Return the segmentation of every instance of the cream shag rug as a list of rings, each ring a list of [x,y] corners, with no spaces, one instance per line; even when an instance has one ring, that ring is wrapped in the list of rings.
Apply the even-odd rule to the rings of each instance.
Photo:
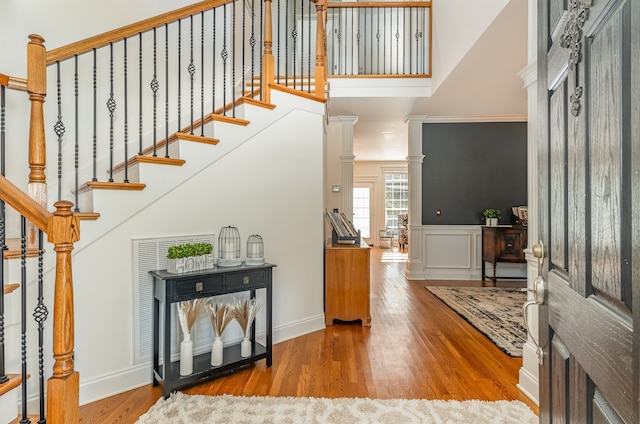
[[[245,424],[268,423],[279,424],[308,423],[363,424],[367,423],[386,424],[410,423],[423,424],[433,423],[444,424],[452,423],[476,424],[483,423],[498,424],[502,423],[525,424],[538,423],[538,418],[527,405],[519,401],[453,401],[431,400],[383,400],[360,398],[341,398],[335,399],[321,398],[255,397],[187,395],[177,391],[168,399],[161,398],[148,412],[140,417],[136,424],[165,423],[206,423]]]

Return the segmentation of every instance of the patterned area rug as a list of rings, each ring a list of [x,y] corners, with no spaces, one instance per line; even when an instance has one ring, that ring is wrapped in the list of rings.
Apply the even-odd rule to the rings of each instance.
[[[523,318],[522,307],[526,299],[526,293],[517,288],[465,287],[425,287],[487,337],[502,350],[509,355],[515,357],[522,357],[522,347],[527,339]]]
[[[148,412],[139,418],[137,424],[164,423],[179,424],[210,423],[240,424],[274,423],[283,424],[289,423],[364,424],[370,423],[381,424],[414,423],[418,424],[443,423],[531,424],[538,423],[538,418],[527,405],[519,401],[462,401],[422,400],[381,400],[361,398],[340,398],[334,399],[318,398],[266,397],[255,397],[188,395],[176,391],[168,400],[161,398]]]

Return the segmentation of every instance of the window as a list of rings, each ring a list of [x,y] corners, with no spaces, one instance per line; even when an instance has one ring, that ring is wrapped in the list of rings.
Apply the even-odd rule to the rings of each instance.
[[[371,191],[369,187],[354,187],[353,192],[353,211],[354,215],[353,222],[355,228],[361,232],[361,238],[370,238],[370,203]]]
[[[407,173],[387,173],[385,176],[385,223],[386,227],[397,231],[398,225],[397,215],[403,213],[408,213],[408,180]]]

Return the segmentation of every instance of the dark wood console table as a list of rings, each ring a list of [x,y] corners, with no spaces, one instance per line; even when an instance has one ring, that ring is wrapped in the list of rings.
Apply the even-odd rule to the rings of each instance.
[[[496,275],[496,263],[500,262],[519,263],[526,263],[524,251],[527,245],[527,228],[523,226],[502,226],[492,227],[482,226],[482,280],[489,278],[495,287],[497,278]],[[493,266],[493,276],[485,276],[485,263],[490,262]],[[508,277],[511,279],[526,279],[526,277]]]
[[[272,365],[272,269],[276,265],[268,264],[257,266],[243,265],[234,267],[218,267],[202,271],[174,274],[161,270],[150,272],[154,279],[153,338],[153,385],[162,385],[164,397],[168,398],[172,391],[204,382],[225,375],[259,360],[266,359],[267,368]],[[174,324],[170,322],[172,306],[177,302],[194,299],[248,291],[251,298],[255,297],[255,291],[262,289],[266,290],[266,304],[261,307],[266,319],[266,347],[255,341],[255,321],[251,329],[252,355],[245,358],[240,355],[240,343],[224,347],[223,365],[215,367],[210,365],[210,351],[193,357],[193,373],[187,376],[180,376],[180,360],[171,362],[171,329]],[[162,353],[163,365],[160,365],[160,338],[163,339]],[[161,307],[165,318],[161,324],[160,319]]]

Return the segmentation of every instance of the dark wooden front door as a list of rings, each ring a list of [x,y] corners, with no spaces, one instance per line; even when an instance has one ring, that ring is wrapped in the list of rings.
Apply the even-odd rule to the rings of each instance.
[[[538,101],[539,227],[545,253],[541,268],[547,291],[544,305],[539,308],[539,332],[544,358],[540,371],[540,422],[567,423],[639,423],[640,296],[640,0],[540,0],[538,4]]]

